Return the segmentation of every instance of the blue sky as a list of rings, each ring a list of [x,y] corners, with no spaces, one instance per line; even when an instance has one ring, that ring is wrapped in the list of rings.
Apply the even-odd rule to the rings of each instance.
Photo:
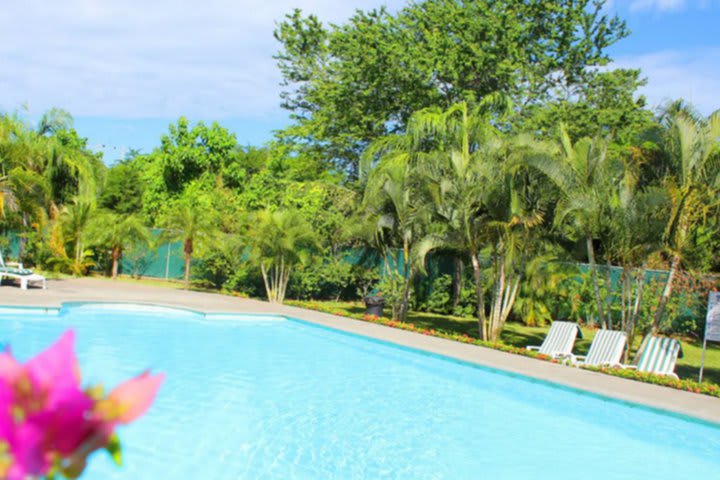
[[[279,106],[279,76],[272,57],[278,47],[272,36],[275,22],[295,7],[318,14],[323,21],[340,22],[358,8],[366,9],[386,4],[393,10],[405,3],[400,0],[158,0],[66,0],[59,2],[28,0],[6,3],[0,11],[0,110],[11,111],[26,105],[32,119],[54,105],[71,111],[80,134],[89,138],[91,147],[104,151],[106,162],[111,163],[132,147],[149,153],[169,124],[182,114],[195,121],[217,121],[233,130],[242,144],[260,144],[270,139],[273,130],[287,125],[287,115]],[[650,83],[644,91],[653,106],[680,96],[691,100],[706,114],[720,107],[720,40],[715,32],[720,21],[720,0],[611,0],[606,8],[619,12],[634,33],[611,49],[617,67],[641,67]]]

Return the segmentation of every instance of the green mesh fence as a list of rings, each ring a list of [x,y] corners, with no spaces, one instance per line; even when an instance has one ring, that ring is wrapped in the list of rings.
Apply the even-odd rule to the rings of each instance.
[[[12,232],[5,232],[0,239],[0,248],[3,254],[9,258],[15,260],[19,259],[21,247],[21,239],[16,233]]]
[[[146,247],[125,252],[120,264],[120,270],[123,274],[163,279],[182,279],[184,275],[184,258],[181,241],[172,243],[162,243],[155,247]],[[454,261],[452,256],[445,254],[428,255],[426,267],[427,275],[418,276],[415,287],[417,292],[421,298],[431,293],[433,280],[442,275],[453,275]],[[376,252],[365,249],[349,249],[342,253],[343,260],[354,265],[362,264],[370,268],[379,268],[385,274],[384,259]],[[13,232],[5,232],[0,239],[0,249],[7,258],[16,259],[20,256],[21,238]],[[402,273],[404,265],[401,251],[396,251],[391,257],[390,267]],[[647,281],[662,280],[667,276],[667,271],[655,270],[647,270]],[[613,288],[617,287],[622,271],[620,267],[610,267],[610,280]],[[585,264],[579,264],[580,274],[587,273],[589,267]],[[604,278],[607,267],[599,264],[598,271]],[[154,229],[153,234],[156,239],[162,234],[162,229]]]
[[[184,256],[181,242],[175,242],[171,243],[163,243],[155,248],[145,248],[125,252],[120,264],[120,270],[122,274],[147,277],[167,279],[180,279],[184,277]],[[156,239],[162,234],[162,230],[156,229],[152,232]]]

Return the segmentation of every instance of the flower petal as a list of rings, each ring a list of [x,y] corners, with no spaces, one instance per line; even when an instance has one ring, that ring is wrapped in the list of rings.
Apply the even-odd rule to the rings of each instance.
[[[68,330],[51,346],[26,363],[26,369],[30,375],[40,388],[45,389],[50,388],[63,390],[68,388],[73,389],[79,385],[80,377],[78,364],[74,349],[74,342],[75,336],[73,330]]]
[[[108,420],[114,420],[120,423],[126,424],[131,422],[143,415],[148,409],[154,400],[160,386],[164,379],[164,374],[150,375],[148,371],[140,375],[125,382],[114,389],[109,395],[107,400],[115,406],[113,418]]]
[[[10,383],[12,383],[22,375],[23,371],[23,366],[14,358],[10,352],[6,350],[7,351],[0,352],[0,378]]]

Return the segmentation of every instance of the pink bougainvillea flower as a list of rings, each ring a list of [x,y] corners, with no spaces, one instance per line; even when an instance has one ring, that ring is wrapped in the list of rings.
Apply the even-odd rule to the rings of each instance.
[[[52,345],[32,359],[28,361],[25,367],[28,373],[39,388],[44,391],[61,392],[66,389],[79,389],[80,379],[80,372],[74,349],[74,342],[75,336],[73,330],[68,330]]]
[[[16,381],[24,372],[24,367],[14,358],[9,350],[0,352],[0,379],[10,384]]]
[[[55,465],[72,473],[72,479],[83,472],[88,457],[93,451],[108,446],[116,425],[129,423],[144,414],[152,403],[165,376],[145,373],[120,385],[105,398],[99,398],[102,393],[81,390],[79,369],[74,349],[74,332],[69,330],[47,349],[23,365],[14,358],[10,351],[0,352],[0,478],[12,480],[43,476]]]
[[[98,402],[98,412],[104,421],[115,422],[126,424],[131,422],[143,415],[148,409],[154,400],[158,390],[164,379],[164,374],[150,375],[148,371],[121,384],[111,391],[107,398]]]
[[[28,477],[35,477],[40,476],[46,473],[50,466],[49,458],[43,448],[43,432],[41,426],[32,424],[27,422],[23,422],[14,426],[13,431],[9,440],[10,453],[12,457],[12,464],[9,469],[8,476],[9,479],[24,479]]]

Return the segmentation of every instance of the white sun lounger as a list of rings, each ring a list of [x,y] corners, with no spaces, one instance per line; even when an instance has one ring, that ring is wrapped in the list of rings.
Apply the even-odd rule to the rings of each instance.
[[[603,330],[599,330],[594,337],[588,352],[586,356],[569,355],[568,357],[573,365],[578,366],[592,366],[596,367],[607,366],[621,366],[622,356],[625,350],[627,339],[626,333],[621,331]]]
[[[3,278],[17,279],[20,280],[20,286],[22,290],[27,290],[29,284],[39,284],[43,289],[47,289],[47,282],[45,277],[30,270],[24,269],[21,263],[5,263],[1,253],[0,254],[0,283]]]
[[[636,369],[638,371],[670,376],[674,378],[679,378],[674,371],[677,359],[682,357],[682,351],[680,342],[674,339],[649,335],[645,337],[640,348],[640,355],[637,359],[635,365],[623,365],[623,368]]]
[[[559,357],[565,357],[571,355],[574,342],[579,334],[582,339],[582,334],[578,325],[572,322],[556,321],[552,324],[541,346],[528,346],[527,349],[533,351],[556,358]]]

